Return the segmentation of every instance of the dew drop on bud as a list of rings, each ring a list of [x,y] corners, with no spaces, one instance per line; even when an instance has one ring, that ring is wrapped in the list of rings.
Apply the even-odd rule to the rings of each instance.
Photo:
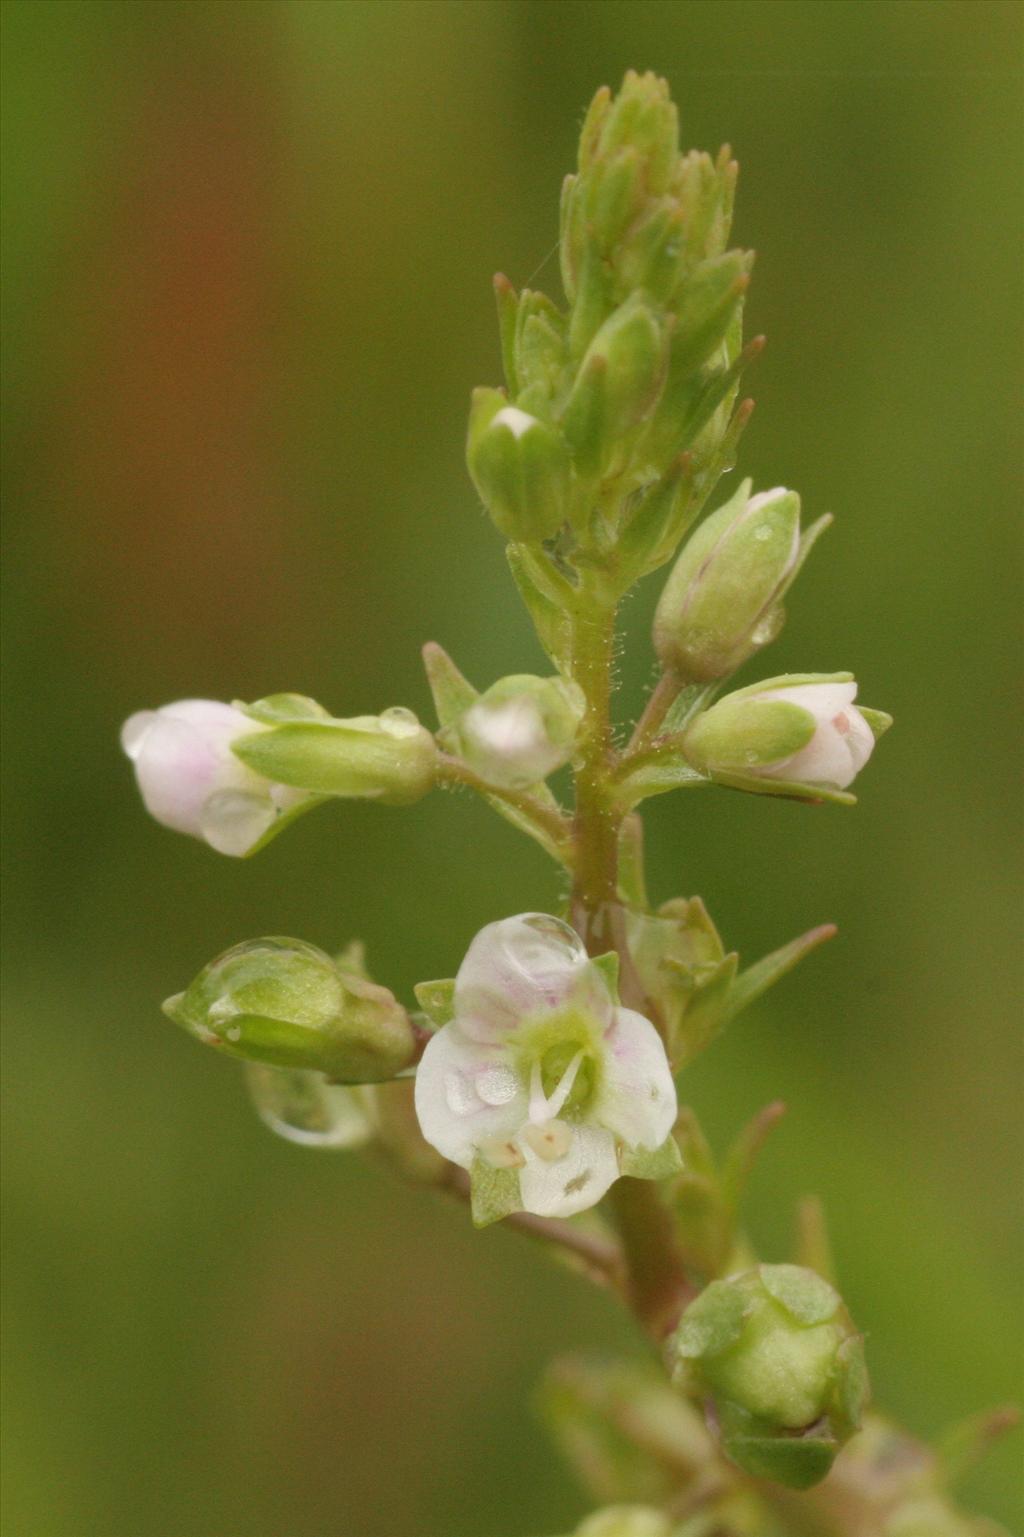
[[[416,735],[420,729],[420,724],[417,717],[411,710],[400,706],[390,708],[384,711],[379,718],[382,729],[390,735],[396,738],[408,738]]]
[[[247,1088],[259,1117],[269,1129],[284,1139],[301,1145],[328,1148],[355,1148],[367,1142],[372,1135],[372,1126],[356,1091],[344,1085],[330,1084],[322,1073],[299,1069],[284,1069],[249,1061],[244,1068]]]

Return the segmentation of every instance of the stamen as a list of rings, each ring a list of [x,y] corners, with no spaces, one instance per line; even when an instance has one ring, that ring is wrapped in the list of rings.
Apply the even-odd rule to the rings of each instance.
[[[571,1147],[573,1134],[572,1129],[565,1121],[551,1120],[544,1123],[527,1125],[520,1133],[524,1142],[545,1162],[554,1162],[564,1157]]]
[[[582,1048],[572,1058],[555,1088],[549,1097],[544,1092],[540,1061],[536,1060],[532,1063],[529,1105],[529,1120],[535,1124],[557,1117],[565,1105],[572,1091],[584,1054]]]

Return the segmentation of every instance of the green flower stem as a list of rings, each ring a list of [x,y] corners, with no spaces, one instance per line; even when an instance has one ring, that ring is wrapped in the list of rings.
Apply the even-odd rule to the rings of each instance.
[[[442,753],[439,761],[438,780],[441,784],[465,786],[488,798],[500,801],[513,808],[532,829],[533,834],[555,860],[564,865],[570,864],[572,857],[571,824],[567,816],[554,804],[546,804],[526,791],[492,785],[460,759]]]
[[[667,714],[684,687],[684,680],[674,673],[666,672],[662,676],[649,697],[626,750],[627,758],[640,753],[654,740]]]

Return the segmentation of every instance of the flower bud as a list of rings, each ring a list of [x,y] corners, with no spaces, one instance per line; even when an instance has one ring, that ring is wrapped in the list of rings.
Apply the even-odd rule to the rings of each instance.
[[[122,747],[134,764],[137,782],[148,812],[161,824],[205,841],[218,852],[239,857],[252,852],[290,814],[310,803],[310,796],[242,763],[232,750],[238,740],[262,728],[236,706],[210,700],[188,699],[132,715],[121,730]]]
[[[885,713],[854,707],[858,684],[847,674],[831,675],[785,675],[730,694],[699,716],[686,732],[683,745],[686,756],[693,765],[728,783],[756,791],[764,780],[789,787],[844,791],[870,757],[876,741],[892,721]]]
[[[564,413],[565,436],[582,472],[589,474],[602,470],[618,439],[651,414],[658,402],[666,377],[668,348],[664,317],[655,310],[643,293],[635,293],[608,317],[593,339],[582,362]]]
[[[659,602],[654,623],[654,647],[665,669],[692,681],[708,682],[730,674],[777,633],[782,621],[781,598],[797,568],[800,555],[800,498],[782,487],[750,497],[750,481],[745,481],[731,500],[705,520],[687,542],[671,572]]]
[[[318,794],[376,800],[386,804],[409,804],[421,798],[435,785],[438,751],[433,736],[422,727],[412,712],[397,706],[380,715],[340,719],[290,719],[270,728],[254,723],[252,733],[232,742],[232,752],[249,768],[278,782]]]
[[[466,456],[470,475],[496,526],[510,540],[536,544],[554,535],[568,515],[569,461],[566,447],[557,431],[534,415],[506,402],[500,391],[481,389],[474,392]]]
[[[339,965],[318,948],[299,940],[272,937],[236,945],[207,965],[184,992],[167,1000],[163,1011],[200,1041],[223,1049],[228,1054],[278,1067],[323,1073],[334,1082],[361,1083],[388,1080],[412,1061],[417,1043],[407,1014],[389,990]]]
[[[838,1450],[858,1426],[868,1387],[862,1346],[838,1293],[815,1272],[793,1265],[761,1265],[752,1270],[710,1284],[685,1312],[670,1346],[677,1365],[677,1378],[686,1391],[706,1397],[709,1416],[730,1458],[748,1472],[797,1488],[808,1488],[826,1475]]]
[[[586,702],[578,686],[556,677],[546,678],[514,674],[495,683],[472,704],[453,727],[452,736],[459,755],[488,782],[508,788],[524,788],[539,783],[571,758]]]

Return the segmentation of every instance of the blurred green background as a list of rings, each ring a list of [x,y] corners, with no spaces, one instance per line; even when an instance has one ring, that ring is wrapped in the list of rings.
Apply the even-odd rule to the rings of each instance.
[[[529,1395],[556,1347],[638,1344],[617,1313],[510,1232],[473,1234],[463,1212],[406,1191],[373,1167],[276,1143],[250,1115],[236,1072],[172,1030],[156,1006],[228,943],[270,931],[333,946],[360,934],[379,977],[398,989],[454,970],[474,929],[505,912],[549,906],[555,886],[542,857],[475,802],[438,796],[409,812],[338,806],[310,817],[248,865],[221,858],[147,820],[116,742],[123,716],[189,694],[231,698],[298,688],[345,715],[402,703],[427,713],[418,644],[441,640],[477,681],[544,666],[461,464],[467,394],[499,373],[489,276],[555,288],[556,196],[588,97],[631,65],[665,73],[679,101],[686,144],[733,143],[742,168],[735,238],[760,252],[747,323],[771,342],[749,385],[760,402],[740,462],[760,487],[786,482],[839,520],[807,570],[764,671],[857,668],[864,700],[897,716],[852,813],[718,794],[653,802],[650,850],[658,898],[698,892],[748,960],[824,919],[842,933],[689,1074],[690,1096],[719,1144],[769,1097],[791,1103],[754,1183],[750,1223],[769,1257],[786,1257],[792,1201],[809,1188],[827,1197],[847,1300],[867,1333],[877,1396],[921,1434],[1019,1391],[1019,1091],[1014,770],[1018,756],[1015,542],[1021,451],[1019,420],[1022,10],[1001,0],[731,0],[577,3],[572,0],[168,0],[159,4],[6,0],[6,52],[7,938],[7,1502],[10,1537],[517,1537],[569,1527],[585,1506],[535,1424]],[[646,635],[657,579],[629,608],[622,711],[634,715],[653,669]],[[1014,1526],[1018,1445],[1001,1449],[971,1481],[970,1500]]]

